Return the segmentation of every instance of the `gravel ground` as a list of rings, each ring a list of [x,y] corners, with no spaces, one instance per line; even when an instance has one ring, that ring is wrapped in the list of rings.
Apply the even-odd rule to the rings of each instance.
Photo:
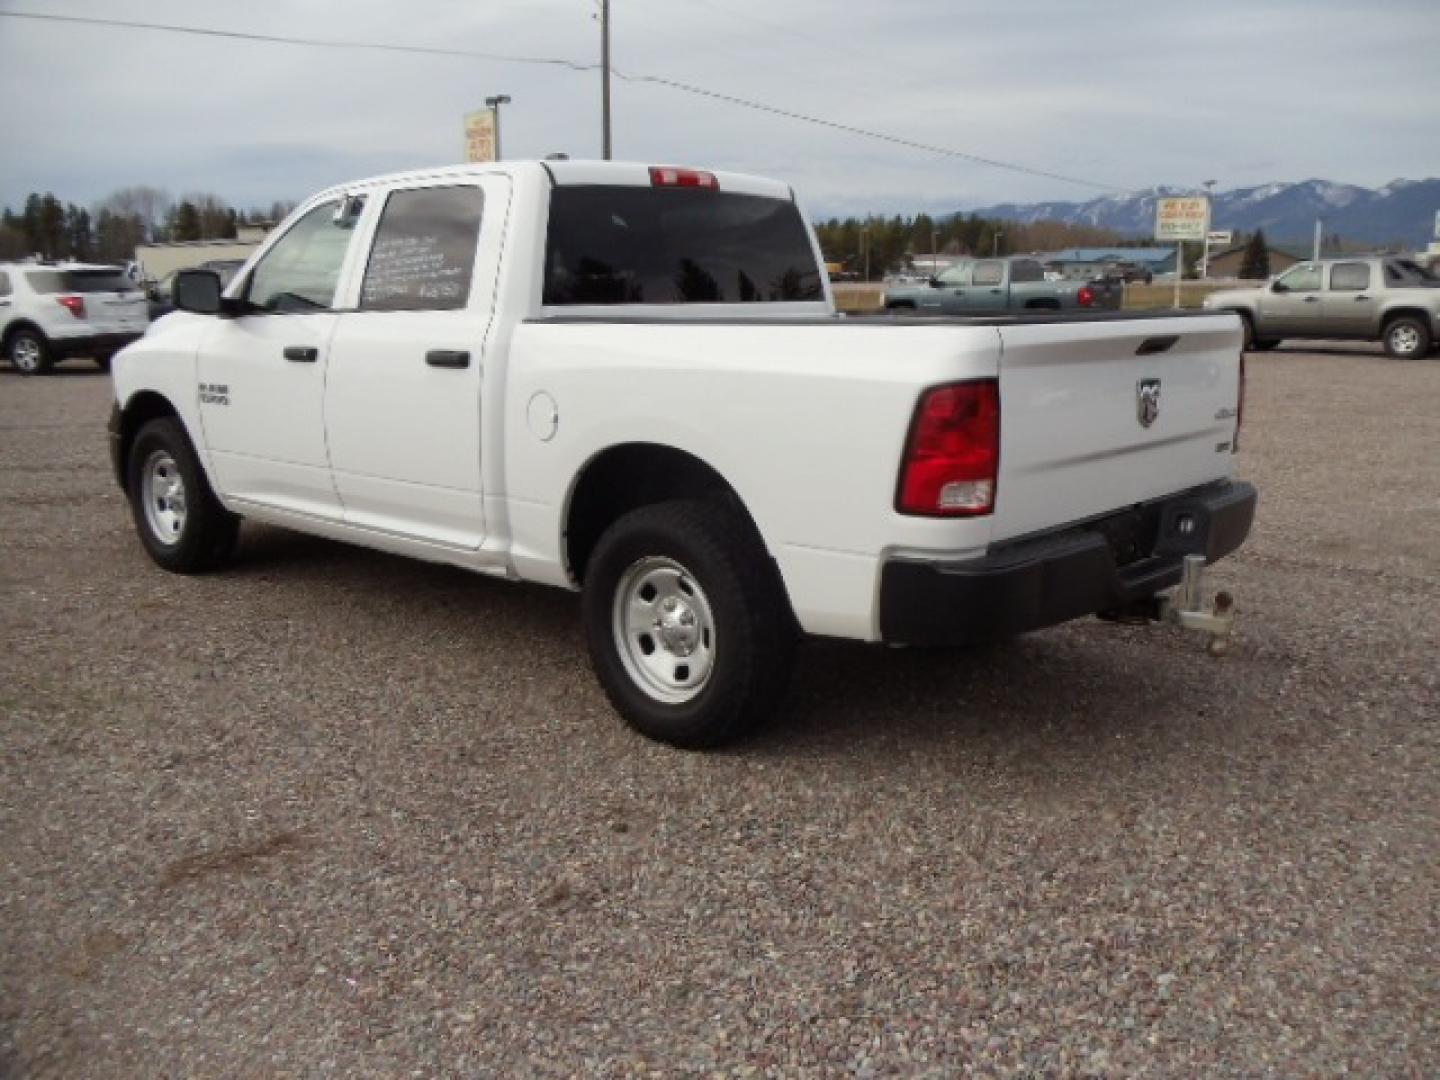
[[[1216,576],[1237,594],[1242,629],[1233,655],[1216,662],[1179,631],[1083,622],[980,652],[899,652],[833,642],[806,646],[783,719],[743,748],[710,756],[674,752],[630,735],[609,712],[585,662],[576,599],[263,528],[247,528],[238,566],[198,580],[163,575],[144,558],[108,472],[103,431],[109,380],[84,370],[43,380],[0,377],[0,1076],[44,1076],[877,1074],[1435,1076],[1440,1070],[1440,777],[1440,362],[1397,363],[1359,347],[1252,355],[1242,471],[1263,490],[1256,535]]]

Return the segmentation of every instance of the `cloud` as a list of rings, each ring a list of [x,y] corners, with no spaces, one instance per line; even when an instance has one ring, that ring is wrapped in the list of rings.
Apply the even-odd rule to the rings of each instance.
[[[1375,186],[1397,176],[1434,175],[1440,98],[1421,89],[1440,30],[1440,6],[1429,0],[1393,0],[1385,18],[1341,0],[1222,0],[1181,8],[1050,1],[915,0],[843,7],[811,0],[771,6],[756,0],[614,0],[614,60],[624,72],[651,74],[893,135],[1126,188],[1217,179],[1222,188],[1311,175]],[[85,203],[132,182],[215,192],[241,205],[266,204],[354,176],[456,160],[461,155],[460,117],[493,93],[510,93],[502,124],[507,156],[599,155],[599,74],[510,63],[216,40],[141,31],[0,19],[0,94],[9,103],[0,170],[0,201],[13,205],[35,188]],[[796,185],[815,212],[936,210],[1015,200],[1088,198],[1101,190],[1012,172],[827,129],[646,83],[614,83],[616,155],[642,160],[693,163],[780,176]],[[120,7],[97,0],[18,0],[0,9],[191,24],[271,34],[380,41],[592,62],[599,58],[595,0],[408,0],[274,0],[259,6],[172,0]]]

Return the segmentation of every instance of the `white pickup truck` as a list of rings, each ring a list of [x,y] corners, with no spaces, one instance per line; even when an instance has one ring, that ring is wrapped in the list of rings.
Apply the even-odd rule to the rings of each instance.
[[[314,195],[271,235],[223,294],[214,273],[186,271],[174,283],[177,308],[115,360],[111,452],[145,549],[162,568],[189,573],[218,567],[232,551],[241,516],[514,579],[579,589],[593,666],[617,710],[642,733],[681,746],[712,746],[739,735],[777,707],[801,633],[897,644],[950,645],[1003,637],[1095,613],[1160,616],[1221,634],[1229,619],[1199,598],[1198,568],[1240,546],[1254,517],[1255,489],[1232,478],[1242,399],[1241,328],[1234,314],[1028,315],[980,319],[854,319],[836,315],[818,247],[790,187],[768,179],[679,168],[575,161],[442,168],[357,182]]]

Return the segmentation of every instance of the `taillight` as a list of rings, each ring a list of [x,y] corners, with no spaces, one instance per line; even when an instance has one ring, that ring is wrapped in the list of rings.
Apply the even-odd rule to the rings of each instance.
[[[85,317],[85,302],[82,296],[70,295],[72,296],[62,296],[56,297],[57,302],[62,306],[69,310],[72,315],[78,319]]]
[[[1231,445],[1232,452],[1238,452],[1240,430],[1243,422],[1246,387],[1246,375],[1245,356],[1242,350],[1239,360],[1239,373],[1235,430]]]
[[[1089,285],[1080,287],[1077,295],[1077,299],[1080,306],[1084,307],[1088,307],[1094,304],[1096,297],[1095,291]]]
[[[902,463],[896,508],[900,513],[930,516],[975,516],[991,513],[994,509],[999,456],[1000,412],[998,380],[989,378],[930,388],[917,404]]]
[[[719,190],[718,178],[711,172],[685,168],[650,166],[649,171],[652,187],[663,187],[698,188],[712,190]]]

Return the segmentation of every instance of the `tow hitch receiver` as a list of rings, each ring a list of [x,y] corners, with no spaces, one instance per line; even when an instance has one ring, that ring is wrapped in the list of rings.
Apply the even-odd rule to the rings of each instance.
[[[1204,595],[1206,563],[1203,555],[1189,555],[1184,558],[1181,583],[1170,592],[1158,598],[1158,617],[1160,621],[1208,634],[1207,651],[1212,656],[1220,656],[1229,651],[1234,617],[1232,595],[1225,591],[1217,592],[1211,605],[1207,605]]]

